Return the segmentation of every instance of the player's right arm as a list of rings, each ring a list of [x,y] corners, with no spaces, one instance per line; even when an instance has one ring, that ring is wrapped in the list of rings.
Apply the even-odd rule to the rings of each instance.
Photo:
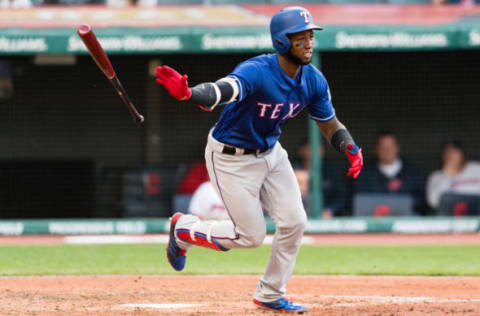
[[[203,110],[212,111],[218,104],[227,104],[235,101],[239,93],[239,89],[235,79],[228,77],[223,78],[215,82],[209,82],[203,83],[191,88],[188,86],[187,75],[181,75],[173,69],[167,66],[158,66],[156,69],[156,82],[164,86],[172,97],[182,101],[188,101],[200,106]]]
[[[357,178],[360,173],[363,166],[363,159],[362,150],[356,144],[346,127],[345,127],[336,117],[327,122],[316,121],[317,124],[325,138],[326,138],[332,147],[338,151],[345,154],[351,165],[347,174],[350,177]]]
[[[313,102],[309,107],[310,117],[315,120],[323,135],[328,141],[332,147],[341,153],[344,153],[348,159],[351,165],[347,174],[350,177],[357,178],[360,173],[363,166],[363,160],[362,151],[356,144],[346,127],[337,119],[331,100],[331,96],[327,81],[321,73],[318,73],[316,84],[316,94]]]

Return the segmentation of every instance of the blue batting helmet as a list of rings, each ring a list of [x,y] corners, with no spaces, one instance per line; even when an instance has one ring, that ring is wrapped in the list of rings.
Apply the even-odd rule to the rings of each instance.
[[[277,52],[282,53],[288,52],[290,48],[290,41],[287,35],[307,30],[323,30],[320,26],[314,24],[313,19],[309,11],[302,7],[295,6],[282,9],[273,16],[270,23],[270,29],[273,46]]]

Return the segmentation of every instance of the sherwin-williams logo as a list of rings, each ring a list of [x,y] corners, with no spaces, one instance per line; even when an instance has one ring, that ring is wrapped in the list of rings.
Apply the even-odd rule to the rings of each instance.
[[[50,222],[48,225],[48,230],[50,234],[59,234],[63,235],[68,234],[113,234],[115,231],[113,222]]]
[[[202,50],[215,50],[238,49],[259,49],[272,48],[272,44],[270,34],[248,35],[219,35],[205,34],[202,38]]]
[[[7,223],[1,223],[0,226],[0,235],[22,235],[22,234],[24,230],[24,226],[22,223],[18,222],[11,222]]]
[[[117,222],[113,221],[84,221],[86,222],[79,221],[75,222],[65,221],[61,221],[57,222],[48,222],[48,230],[50,234],[112,234],[116,233],[121,234],[143,234],[147,232],[147,226],[145,222],[141,221],[121,221]]]
[[[479,221],[475,219],[465,219],[467,220],[459,219],[447,219],[443,220],[440,219],[436,220],[425,220],[419,221],[405,220],[401,220],[395,221],[392,227],[391,232],[400,233],[440,233],[455,232],[459,233],[474,232],[478,231],[479,225]]]
[[[139,36],[127,36],[125,37],[99,37],[98,39],[102,46],[107,51],[177,51],[183,48],[182,42],[178,36],[145,37]],[[86,51],[86,47],[77,35],[69,37],[67,50],[70,52],[82,51]]]
[[[116,232],[120,234],[143,234],[147,233],[147,226],[145,222],[143,221],[122,221],[117,223],[116,224]]]
[[[335,46],[338,48],[405,48],[430,47],[446,47],[449,45],[447,37],[445,33],[434,33],[412,34],[402,32],[398,32],[390,34],[351,34],[344,32],[340,32],[336,34]]]
[[[363,220],[309,220],[307,223],[306,232],[319,233],[358,233],[367,232],[368,224],[367,226],[367,221]]]
[[[40,37],[36,38],[31,37],[21,38],[8,38],[2,36],[0,39],[0,51],[7,52],[44,52],[48,50],[48,46],[46,42],[45,38]]]

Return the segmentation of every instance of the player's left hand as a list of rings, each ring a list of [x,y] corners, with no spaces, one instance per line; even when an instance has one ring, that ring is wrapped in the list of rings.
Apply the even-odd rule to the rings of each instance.
[[[191,91],[188,86],[188,75],[181,75],[173,69],[167,66],[157,66],[155,76],[157,77],[156,82],[164,86],[167,90],[170,95],[175,98],[179,100],[188,100],[191,95]]]
[[[360,173],[363,166],[363,160],[362,149],[360,148],[356,145],[352,144],[348,144],[345,153],[349,161],[351,166],[348,171],[347,176],[350,176],[356,179]]]

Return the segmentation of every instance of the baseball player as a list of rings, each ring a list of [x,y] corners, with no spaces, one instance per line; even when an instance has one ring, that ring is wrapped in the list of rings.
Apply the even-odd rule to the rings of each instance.
[[[333,148],[346,155],[351,165],[347,174],[355,179],[362,169],[363,163],[362,153],[345,127],[336,117],[326,79],[320,71],[310,64],[313,52],[314,38],[313,30],[323,29],[314,24],[311,14],[303,7],[287,7],[275,14],[271,20],[270,29],[272,40],[276,53],[257,56],[241,63],[228,75],[215,82],[202,83],[192,88],[188,87],[187,77],[166,66],[161,66],[156,69],[157,82],[165,87],[172,97],[198,105],[204,110],[211,111],[219,105],[226,105],[217,123],[209,133],[205,153],[207,167],[211,181],[222,200],[230,217],[229,221],[202,221],[197,216],[175,213],[171,219],[169,242],[167,246],[167,258],[174,269],[181,270],[185,267],[186,251],[193,245],[224,251],[234,248],[249,248],[261,246],[266,234],[266,225],[262,210],[266,209],[276,226],[270,257],[265,273],[258,282],[253,301],[259,307],[271,310],[304,313],[308,307],[293,303],[284,298],[286,284],[292,273],[307,220],[298,185],[287,154],[278,141],[282,126],[306,107],[309,113]]]

